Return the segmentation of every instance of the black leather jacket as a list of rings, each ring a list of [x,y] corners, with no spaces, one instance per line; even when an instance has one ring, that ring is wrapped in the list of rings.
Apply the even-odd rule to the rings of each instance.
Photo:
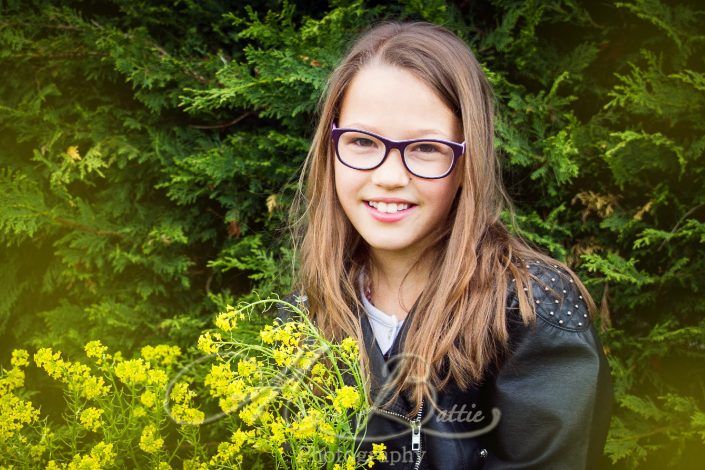
[[[532,262],[529,269],[537,279],[532,285],[537,317],[534,326],[525,326],[519,317],[517,296],[512,292],[507,301],[508,326],[510,333],[510,353],[497,370],[488,373],[482,385],[462,391],[452,382],[436,394],[436,407],[429,406],[426,401],[415,421],[405,417],[413,408],[403,394],[388,407],[375,411],[369,418],[360,456],[372,449],[372,443],[385,442],[387,462],[375,464],[375,469],[588,469],[599,468],[610,419],[612,402],[612,386],[608,367],[599,338],[587,315],[586,306],[571,279],[556,268]],[[361,316],[361,325],[373,375],[372,396],[380,398],[377,379],[388,377],[405,338],[407,320],[385,358],[377,344],[367,316]]]

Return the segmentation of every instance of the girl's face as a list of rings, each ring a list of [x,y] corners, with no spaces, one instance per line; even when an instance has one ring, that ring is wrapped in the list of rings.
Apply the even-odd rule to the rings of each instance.
[[[334,167],[336,192],[345,213],[357,231],[373,250],[395,252],[415,259],[426,247],[426,237],[439,225],[445,223],[453,200],[459,187],[463,156],[451,173],[442,179],[424,179],[407,172],[398,149],[392,149],[382,165],[372,170],[358,170],[347,167],[336,158]],[[428,138],[462,142],[461,123],[433,90],[407,70],[393,66],[376,64],[367,66],[360,70],[350,84],[342,100],[338,127],[365,130],[393,140]],[[378,204],[385,200],[389,203],[408,204],[409,208],[392,214],[381,212],[395,209]],[[372,208],[370,201],[378,207]]]

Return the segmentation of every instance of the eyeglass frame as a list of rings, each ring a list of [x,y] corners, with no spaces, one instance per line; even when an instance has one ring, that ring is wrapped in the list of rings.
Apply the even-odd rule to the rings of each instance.
[[[459,158],[465,153],[466,147],[466,142],[459,143],[440,139],[427,138],[421,139],[400,140],[398,141],[386,138],[372,132],[353,128],[338,128],[334,122],[332,122],[331,137],[335,153],[340,163],[350,168],[362,171],[374,170],[382,165],[386,160],[391,150],[395,149],[399,150],[400,156],[404,166],[412,175],[425,179],[441,179],[446,177],[451,174]],[[441,143],[449,146],[453,152],[453,160],[447,172],[440,176],[423,176],[416,173],[410,169],[404,157],[404,151],[407,146],[419,142],[432,142]],[[371,136],[381,141],[385,146],[385,150],[384,155],[381,160],[376,166],[368,168],[358,168],[347,163],[343,160],[339,153],[338,147],[340,138],[345,132],[355,132]]]

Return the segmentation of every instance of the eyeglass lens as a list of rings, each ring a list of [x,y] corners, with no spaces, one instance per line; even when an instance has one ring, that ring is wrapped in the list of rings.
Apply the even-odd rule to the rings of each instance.
[[[423,177],[438,177],[448,172],[453,163],[454,152],[451,147],[443,143],[431,141],[421,141],[410,144],[405,148],[403,158],[411,172]],[[338,142],[338,155],[348,165],[361,170],[374,168],[380,164],[385,155],[385,144],[373,136],[358,132],[348,131],[342,134]]]

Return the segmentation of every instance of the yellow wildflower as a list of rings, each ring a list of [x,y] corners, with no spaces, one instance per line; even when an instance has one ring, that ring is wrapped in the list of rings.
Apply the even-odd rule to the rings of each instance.
[[[278,394],[277,390],[269,387],[260,387],[262,388],[252,390],[252,401],[242,408],[238,415],[247,425],[254,425],[257,420],[260,419],[264,421],[271,416],[266,409],[269,404]]]
[[[326,374],[327,370],[325,366],[320,363],[316,363],[311,370],[311,373],[313,376],[322,377]]]
[[[171,411],[172,418],[179,424],[198,425],[203,423],[205,416],[203,412],[199,410],[183,404],[176,404],[172,406]]]
[[[238,374],[242,377],[248,377],[257,370],[258,366],[258,362],[257,362],[256,358],[249,358],[245,360],[240,360],[238,363]]]
[[[37,366],[44,369],[50,377],[58,380],[61,379],[64,371],[64,361],[60,358],[61,354],[60,352],[53,353],[52,348],[41,348],[34,354],[34,359]]]
[[[336,439],[336,433],[334,428],[327,422],[324,421],[319,423],[318,431],[319,435],[319,438],[329,445],[334,444]]]
[[[294,358],[291,351],[287,349],[277,348],[272,351],[272,356],[278,366],[282,367],[284,366],[289,367],[293,362]]]
[[[149,364],[139,357],[138,359],[127,360],[119,362],[115,367],[115,375],[125,384],[129,386],[133,386],[147,383],[149,378],[148,371],[151,368]]]
[[[246,384],[240,379],[236,379],[229,363],[213,364],[211,370],[205,377],[204,384],[210,388],[210,395],[216,398],[220,398],[219,403],[220,407],[225,413],[229,413],[236,409],[246,397]]]
[[[158,451],[163,447],[164,441],[159,435],[155,426],[150,424],[144,428],[141,434],[139,447],[145,452],[150,454],[154,453]]]
[[[79,420],[82,426],[86,429],[95,432],[102,426],[101,417],[105,410],[92,407],[88,407],[83,410],[80,415]]]
[[[29,364],[29,355],[27,351],[23,349],[17,349],[12,351],[11,365],[16,368],[25,367]]]
[[[219,444],[217,453],[211,459],[210,464],[213,466],[230,462],[233,458],[238,457],[237,461],[240,462],[241,458],[239,455],[241,449],[244,443],[254,438],[254,431],[250,430],[251,431],[244,432],[238,429],[233,434],[231,438],[231,442],[223,442]]]
[[[172,387],[170,396],[171,400],[181,403],[190,401],[195,395],[188,387],[189,387],[188,383],[184,382],[178,382]]]
[[[148,379],[148,384],[156,386],[162,388],[166,385],[168,381],[168,377],[165,371],[161,369],[151,369],[147,371]]]
[[[52,348],[42,348],[35,353],[34,359],[37,366],[44,369],[50,377],[62,381],[68,386],[69,390],[79,392],[84,398],[91,399],[107,394],[110,388],[105,382],[103,378],[91,375],[89,367],[84,364],[65,361],[60,357],[61,352],[53,353]]]
[[[35,444],[37,445],[33,445],[29,446],[29,453],[31,457],[35,460],[39,460],[46,451],[47,449],[46,445],[40,444]]]
[[[282,343],[283,345],[288,346],[295,347],[299,345],[299,341],[301,334],[300,332],[296,331],[299,327],[295,322],[289,322],[274,330],[274,339]]]
[[[214,322],[215,326],[221,330],[226,332],[230,332],[236,328],[237,324],[238,315],[236,310],[232,307],[228,306],[228,311],[218,314]]]
[[[341,343],[341,348],[351,360],[357,359],[359,354],[359,349],[357,341],[353,338],[347,336]]]
[[[329,444],[335,443],[335,433],[333,427],[327,423],[321,411],[316,409],[311,409],[303,418],[298,421],[293,422],[291,426],[292,433],[297,439],[318,438]]]
[[[110,388],[109,386],[104,383],[104,379],[102,377],[98,377],[85,375],[81,378],[84,379],[80,383],[80,392],[85,398],[89,399],[93,399],[107,394]]]
[[[227,390],[228,385],[235,377],[231,369],[230,363],[213,364],[210,371],[206,376],[203,383],[211,389],[211,395],[215,397],[223,396],[225,390]]]
[[[219,350],[219,346],[218,342],[222,340],[220,333],[204,332],[198,339],[197,346],[199,350],[207,354],[211,354],[215,353]]]
[[[273,326],[271,325],[266,325],[260,332],[260,336],[262,340],[265,344],[273,344],[274,342],[274,335]]]
[[[238,450],[235,445],[229,442],[222,442],[218,444],[218,445],[216,454],[212,457],[209,463],[212,466],[216,466],[229,463],[238,455]]]
[[[312,408],[301,420],[293,422],[291,426],[293,434],[298,438],[310,438],[315,436],[317,430],[318,422],[322,419],[322,415],[320,411]]]
[[[285,433],[287,426],[281,417],[278,417],[275,421],[271,423],[269,429],[271,442],[276,446],[280,446],[286,440]]]
[[[85,346],[84,350],[88,358],[93,358],[102,359],[108,348],[102,344],[100,340],[96,340],[88,342]]]
[[[224,413],[230,413],[236,410],[243,403],[247,396],[246,387],[244,383],[239,379],[228,384],[227,388],[222,396],[219,400],[219,405]]]
[[[25,373],[21,368],[14,367],[5,372],[4,377],[0,378],[0,390],[4,389],[9,390],[17,389],[23,386],[25,378]]]
[[[249,426],[253,426],[257,420],[259,416],[259,411],[257,408],[250,405],[246,405],[248,406],[243,407],[239,414],[240,419]]]
[[[231,442],[235,445],[240,449],[245,442],[251,441],[254,437],[254,430],[244,431],[238,429],[234,431],[231,437]]]
[[[295,378],[287,380],[282,386],[281,391],[282,396],[286,401],[291,401],[295,400],[297,396],[301,393],[301,384],[299,380]]]
[[[304,370],[307,370],[313,365],[317,358],[316,352],[312,351],[308,351],[301,355],[297,359],[296,366]]]
[[[384,462],[387,460],[386,449],[386,444],[382,443],[373,443],[372,455],[374,459],[380,462]]]
[[[98,442],[91,450],[89,455],[82,456],[79,454],[75,455],[72,461],[68,465],[68,470],[101,469],[112,463],[116,455],[115,451],[113,449],[113,444],[109,444],[102,442]]]
[[[274,448],[272,444],[270,435],[265,431],[267,430],[259,427],[256,431],[258,436],[250,442],[250,448],[257,452],[272,452]]]
[[[31,402],[22,400],[13,394],[4,392],[0,388],[0,441],[6,442],[18,431],[26,424],[30,424],[36,421],[39,416],[39,411],[33,407]]]
[[[179,424],[186,424],[197,425],[202,423],[205,417],[204,413],[199,410],[189,406],[191,399],[195,396],[194,392],[188,389],[188,384],[184,382],[179,382],[173,386],[170,397],[175,404],[171,407],[171,417]]]
[[[152,391],[148,390],[141,394],[140,399],[141,403],[147,408],[151,408],[156,404],[157,398],[156,394]]]
[[[182,467],[183,465],[183,470],[206,470],[209,468],[206,464],[202,462],[197,458],[187,459],[183,460]]]
[[[360,403],[360,395],[358,391],[354,388],[346,385],[337,390],[335,397],[333,397],[333,404],[336,409],[341,412],[349,408],[356,408]]]
[[[156,365],[169,366],[173,365],[182,353],[180,347],[173,345],[169,345],[162,344],[155,346],[146,346],[141,349],[141,356],[147,361]]]
[[[354,456],[348,456],[346,459],[344,466],[342,466],[339,464],[335,464],[333,468],[333,470],[355,470],[356,468],[356,461]]]

